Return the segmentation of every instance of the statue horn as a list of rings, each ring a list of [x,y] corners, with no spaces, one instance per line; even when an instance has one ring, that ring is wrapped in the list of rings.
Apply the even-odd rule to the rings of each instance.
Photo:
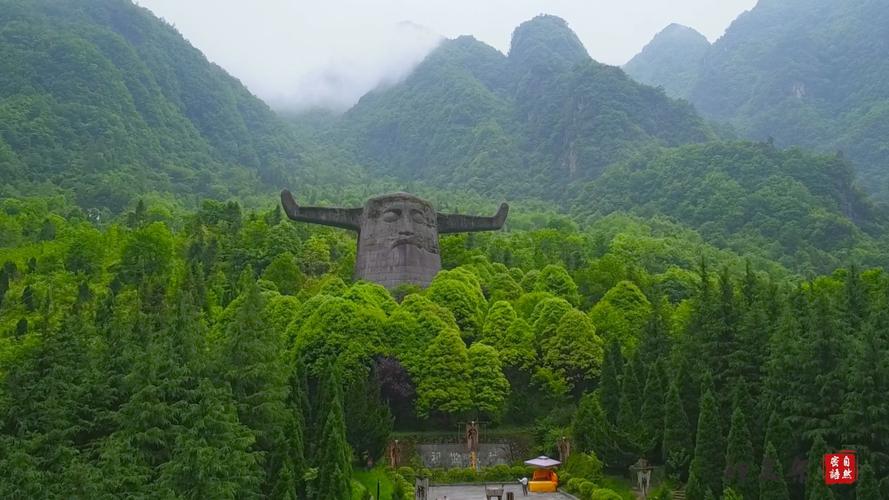
[[[284,189],[281,193],[281,202],[287,216],[294,221],[306,222],[354,230],[360,229],[360,220],[363,210],[362,208],[339,208],[317,207],[302,207],[297,204],[289,190]]]
[[[437,213],[438,234],[484,231],[491,231],[501,229],[506,219],[509,208],[508,204],[504,202],[500,206],[498,212],[492,217],[472,216],[457,214],[447,214]]]

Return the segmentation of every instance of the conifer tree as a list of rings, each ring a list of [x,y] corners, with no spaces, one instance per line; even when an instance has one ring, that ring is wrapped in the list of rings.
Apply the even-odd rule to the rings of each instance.
[[[763,457],[761,469],[759,476],[759,482],[760,500],[788,500],[790,498],[782,467],[774,446],[768,441],[765,447],[766,451]]]
[[[239,421],[251,430],[255,439],[253,449],[261,453],[264,458],[265,480],[263,490],[267,495],[276,489],[296,489],[296,484],[277,486],[280,471],[286,461],[294,456],[288,445],[286,431],[293,428],[293,415],[287,409],[287,394],[289,389],[281,350],[280,335],[271,328],[264,313],[265,302],[255,282],[250,280],[241,297],[230,304],[235,313],[225,327],[220,364],[221,375],[231,388],[236,404]]]
[[[66,317],[61,327],[44,334],[34,350],[22,359],[4,366],[4,375],[0,381],[0,445],[6,464],[8,475],[0,489],[0,496],[14,498],[29,490],[29,486],[20,482],[39,478],[45,488],[35,496],[97,495],[93,485],[99,481],[95,471],[85,460],[90,455],[80,452],[94,444],[88,437],[97,412],[92,396],[94,381],[89,363],[85,362],[89,354],[90,322],[82,313],[72,313]]]
[[[760,404],[760,411],[776,418],[769,421],[766,434],[775,430],[775,425],[787,426],[782,431],[780,436],[765,436],[765,440],[771,440],[780,454],[785,457],[796,452],[805,453],[804,449],[791,449],[790,445],[795,442],[800,429],[799,419],[795,417],[803,403],[802,395],[805,391],[804,385],[808,383],[800,372],[799,359],[803,334],[803,329],[797,317],[799,313],[789,307],[784,307],[780,315],[779,324],[770,341],[770,352],[763,384],[763,391]]]
[[[380,388],[378,381],[374,377],[368,376],[354,383],[346,390],[348,395],[344,401],[344,410],[346,419],[347,441],[359,459],[365,463],[369,460],[374,461],[382,455],[393,427],[393,418],[388,405],[381,401]]]
[[[126,381],[130,395],[115,417],[116,430],[102,447],[103,486],[110,495],[189,496],[196,495],[251,496],[259,494],[262,478],[258,454],[250,450],[255,438],[239,421],[229,390],[217,389],[206,377],[207,368],[202,360],[204,331],[188,290],[179,293],[176,308],[156,315],[145,315],[141,323],[147,334],[145,352],[138,356]]]
[[[644,366],[652,366],[657,362],[665,359],[669,357],[672,342],[669,336],[669,320],[670,306],[665,296],[660,298],[662,299],[654,301],[652,312],[647,323],[638,349],[640,362]]]
[[[316,500],[351,500],[351,453],[346,438],[346,431],[340,393],[336,390],[326,396],[330,398],[325,406],[328,410],[325,420],[321,437],[315,456],[318,457],[318,473],[312,498]],[[339,383],[335,372],[331,370],[328,378],[330,387],[338,387]]]
[[[726,390],[732,378],[730,370],[730,358],[738,349],[737,339],[738,335],[737,330],[739,325],[737,301],[734,292],[734,287],[728,267],[724,267],[719,277],[719,292],[714,329],[712,333],[713,337],[705,340],[705,348],[709,362],[717,397],[721,408],[729,408],[730,404],[731,391]]]
[[[856,500],[881,500],[881,495],[879,489],[879,485],[876,479],[873,469],[869,463],[863,463],[859,468],[859,476],[855,488],[855,496]]]
[[[305,364],[302,359],[297,358],[293,362],[293,367],[290,378],[290,390],[288,396],[288,408],[293,417],[292,420],[293,426],[289,434],[291,458],[285,465],[291,470],[297,486],[297,498],[305,498],[306,492],[303,477],[307,466],[306,459],[308,455],[307,430],[313,421],[311,413],[312,407],[309,398],[308,382],[305,371]]]
[[[711,391],[707,390],[701,400],[701,404],[694,457],[691,466],[689,483],[692,484],[692,477],[702,485],[702,492],[708,489],[712,491],[722,491],[722,483],[723,467],[725,456],[725,448],[723,442],[723,436],[719,419],[719,410],[716,400]],[[693,493],[689,492],[689,497]]]
[[[853,264],[847,272],[844,282],[844,290],[843,297],[841,301],[839,311],[842,323],[842,327],[846,334],[854,337],[860,334],[862,328],[868,316],[868,305],[867,290],[862,280],[858,268]]]
[[[700,401],[700,386],[694,379],[689,359],[684,356],[680,355],[679,360],[679,366],[675,373],[674,379],[682,405],[688,420],[690,433],[693,445],[695,439]]]
[[[728,380],[732,382],[742,378],[749,386],[749,391],[755,396],[759,396],[759,388],[765,373],[766,364],[768,357],[770,327],[766,309],[762,301],[758,300],[747,305],[739,321],[737,348],[729,354],[728,367]],[[754,423],[754,413],[746,412],[752,428]]]
[[[827,445],[821,435],[816,435],[809,452],[808,457],[808,467],[805,494],[806,500],[828,500],[834,498],[833,492],[830,489],[824,482],[824,478],[823,457],[828,451]]]
[[[311,429],[307,434],[313,437],[307,444],[307,457],[317,457],[320,452],[319,448],[327,418],[334,401],[340,401],[341,409],[344,396],[341,380],[341,373],[337,365],[328,363],[314,384],[315,388],[311,396],[313,406],[311,412],[313,418]]]
[[[732,383],[730,387],[732,394],[732,414],[735,408],[740,408],[743,412],[749,433],[749,438],[751,442],[754,458],[761,455],[756,451],[761,449],[763,437],[761,428],[759,422],[762,418],[758,416],[757,407],[757,402],[750,394],[748,388],[749,386],[744,378],[739,377]],[[763,421],[762,426],[767,422]]]
[[[637,442],[640,436],[640,413],[642,401],[642,392],[643,388],[636,377],[636,371],[633,363],[631,362],[624,365],[624,372],[621,379],[621,396],[620,407],[618,415],[618,430],[629,438],[634,442]]]
[[[736,404],[732,415],[731,424],[727,445],[725,475],[724,482],[726,487],[730,487],[745,498],[757,498],[757,468],[753,454],[753,447],[745,415],[740,404]]]
[[[668,472],[677,476],[681,479],[686,478],[687,468],[691,460],[693,450],[688,418],[686,414],[679,394],[679,390],[675,384],[670,384],[665,403],[663,441],[662,450],[664,462],[667,466]]]
[[[593,452],[605,462],[615,467],[630,465],[636,457],[630,445],[622,435],[608,422],[598,397],[597,393],[589,393],[582,398],[572,424],[572,432],[573,442],[577,450],[584,452]]]
[[[624,369],[624,361],[621,352],[620,343],[615,339],[611,339],[605,352],[599,384],[599,396],[601,403],[609,422],[613,425],[617,424],[618,415],[620,407],[621,393],[620,379]]]
[[[885,395],[889,394],[889,304],[884,290],[874,302],[874,308],[868,320],[864,323],[860,336],[851,347],[848,363],[848,388],[844,397],[842,420],[844,431],[842,435],[844,442],[855,443],[860,451],[868,451],[874,454],[874,466],[883,466],[883,473],[889,472],[889,398]]]
[[[793,435],[791,430],[785,419],[781,418],[777,412],[772,412],[769,418],[764,438],[763,449],[767,443],[772,443],[775,447],[776,455],[784,470],[788,470],[791,465],[790,458],[794,453],[795,449],[793,445]]]
[[[655,362],[649,370],[649,375],[644,388],[640,424],[642,435],[641,445],[644,452],[651,461],[661,456],[661,450],[664,428],[665,390],[662,373],[662,366],[660,362]]]
[[[845,389],[845,372],[841,365],[848,352],[846,347],[849,343],[838,323],[835,311],[828,297],[822,292],[816,292],[813,302],[809,310],[808,323],[803,346],[794,369],[798,370],[807,383],[802,384],[801,403],[794,416],[795,421],[805,437],[820,435],[832,440],[839,438],[838,433],[842,409],[842,400]]]
[[[0,271],[0,307],[2,307],[4,299],[6,293],[9,289],[10,278],[5,268]]]

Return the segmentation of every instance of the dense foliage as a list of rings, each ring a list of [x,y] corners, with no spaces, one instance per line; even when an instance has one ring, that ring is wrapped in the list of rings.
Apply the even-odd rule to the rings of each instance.
[[[886,169],[889,144],[886,140],[889,120],[889,92],[883,83],[889,74],[889,47],[886,43],[889,10],[883,0],[859,0],[840,2],[829,0],[760,0],[754,8],[738,17],[723,36],[701,56],[695,50],[688,55],[700,59],[690,85],[688,66],[675,64],[675,55],[658,49],[665,41],[654,40],[627,68],[643,82],[662,85],[668,89],[685,89],[679,96],[688,98],[705,117],[732,124],[743,135],[760,141],[770,137],[781,146],[795,145],[828,152],[841,151],[856,163],[864,188],[884,199],[889,191]]]
[[[879,480],[889,472],[885,398],[889,352],[888,278],[879,271],[842,270],[801,284],[756,272],[731,256],[710,249],[704,262],[721,266],[717,277],[695,256],[660,254],[640,235],[641,225],[630,233],[536,230],[443,238],[448,267],[426,291],[409,293],[398,301],[378,285],[348,282],[354,259],[354,238],[346,232],[291,223],[276,210],[244,214],[236,204],[205,203],[199,212],[154,221],[127,213],[111,224],[95,224],[82,212],[41,199],[5,201],[0,217],[5,227],[19,227],[19,240],[1,249],[3,295],[0,307],[0,427],[4,497],[27,491],[36,496],[74,491],[85,496],[162,491],[195,498],[267,494],[280,497],[351,498],[351,464],[379,460],[393,427],[436,428],[468,417],[557,429],[573,425],[575,447],[599,456],[609,470],[625,468],[640,454],[689,482],[689,497],[703,498],[707,491],[752,491],[760,485],[742,472],[760,470],[759,458],[773,456],[787,474],[796,474],[814,439],[824,439],[819,447],[854,446]],[[790,492],[803,491],[797,477],[787,477]],[[739,475],[722,479],[723,462]],[[555,445],[545,432],[540,443],[546,451]]]
[[[671,24],[657,34],[643,50],[623,66],[623,70],[634,79],[648,85],[662,87],[670,97],[687,99],[698,80],[700,63],[710,48],[710,43],[706,37],[692,28],[676,24]]]
[[[625,211],[647,217],[663,214],[699,231],[709,242],[745,255],[760,255],[801,271],[826,272],[849,261],[885,265],[883,245],[877,243],[884,238],[886,221],[882,212],[874,208],[855,186],[851,164],[839,157],[814,155],[796,149],[783,151],[764,143],[715,143],[662,150],[640,155],[632,160],[609,169],[597,180],[584,186],[577,198],[574,209],[581,214],[601,216],[617,211]]]
[[[675,145],[706,140],[714,136],[687,104],[668,99],[661,91],[632,82],[621,70],[594,62],[564,21],[553,16],[539,16],[515,29],[508,57],[469,36],[446,41],[424,60],[403,83],[368,94],[335,125],[325,138],[328,144],[349,144],[357,162],[367,165],[368,171],[460,190],[471,185],[477,192],[560,199],[557,187],[577,180],[594,178],[608,165],[644,145]]]
[[[152,191],[175,194],[179,200],[197,197],[227,198],[233,195],[243,197],[276,189],[296,176],[316,183],[332,180],[333,169],[322,165],[319,152],[297,140],[295,134],[260,100],[184,40],[174,28],[126,0],[91,0],[84,2],[3,0],[0,4],[0,180],[0,193],[7,196],[27,193],[64,191],[73,194],[81,206],[120,212],[134,196]]]
[[[0,460],[0,497],[130,497],[364,499],[371,493],[352,472],[381,459],[393,431],[442,430],[469,419],[521,429],[541,452],[554,454],[557,439],[571,434],[574,454],[566,465],[569,489],[587,498],[618,498],[604,474],[621,473],[642,455],[686,487],[687,498],[830,498],[835,494],[820,481],[819,457],[829,449],[855,448],[862,465],[859,487],[837,490],[840,497],[879,498],[889,484],[889,289],[885,215],[855,188],[851,165],[839,155],[822,156],[763,143],[713,142],[715,135],[688,104],[629,80],[619,69],[594,63],[563,20],[540,15],[516,29],[508,57],[468,36],[445,42],[402,83],[371,93],[342,118],[291,128],[165,24],[126,0],[0,0]],[[516,199],[504,231],[443,236],[440,241],[443,269],[425,290],[409,286],[390,291],[373,283],[353,282],[355,234],[290,222],[264,193],[292,182],[306,204],[356,204],[384,189],[408,188],[447,211],[489,211],[497,195]],[[433,472],[451,480],[505,480],[518,469],[503,466],[479,473],[460,469]],[[766,0],[734,26],[729,41],[766,14],[784,12],[776,0]],[[393,498],[411,498],[411,484],[398,471],[387,474]],[[844,27],[859,22],[819,3],[818,13]],[[850,12],[875,12],[876,2],[861,0]],[[867,118],[850,131],[873,137]],[[746,82],[731,78],[726,98]]]

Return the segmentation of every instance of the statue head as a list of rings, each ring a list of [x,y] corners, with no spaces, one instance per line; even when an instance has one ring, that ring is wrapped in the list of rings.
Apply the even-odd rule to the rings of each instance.
[[[404,283],[428,284],[440,269],[440,260],[436,214],[431,205],[426,201],[405,193],[398,193],[369,199],[365,204],[359,231],[355,271],[356,277],[384,285],[389,289]]]
[[[412,246],[429,253],[438,254],[437,225],[437,215],[430,203],[407,193],[398,193],[371,198],[364,204],[363,219],[360,229],[359,241],[376,242],[383,248],[396,249]]]
[[[359,234],[355,270],[355,278],[378,283],[391,289],[403,284],[428,285],[441,268],[438,239],[438,233],[494,230],[502,227],[509,207],[504,203],[495,217],[478,217],[437,213],[427,201],[406,193],[389,194],[368,199],[363,208],[343,209],[339,208],[299,207],[286,189],[282,194],[282,203],[287,214],[291,219],[357,230]]]

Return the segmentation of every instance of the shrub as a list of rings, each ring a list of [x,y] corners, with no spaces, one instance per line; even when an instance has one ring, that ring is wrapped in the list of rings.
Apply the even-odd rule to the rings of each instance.
[[[389,472],[393,483],[393,493],[392,500],[413,500],[415,496],[415,493],[413,484],[407,481],[402,475],[397,472]]]
[[[511,481],[519,478],[517,477],[513,477],[511,469],[508,465],[503,464],[485,468],[482,471],[482,478],[487,481]]]
[[[567,481],[565,488],[569,493],[576,494],[580,492],[580,487],[584,480],[583,478],[572,478]]]
[[[621,496],[613,490],[604,488],[594,490],[590,498],[592,500],[624,500]]]
[[[672,490],[671,485],[669,481],[665,481],[651,491],[648,497],[651,500],[670,500],[672,497]]]
[[[591,481],[586,480],[582,480],[579,488],[580,498],[587,499],[591,498],[594,492],[599,486]]]
[[[355,480],[351,480],[351,496],[352,500],[370,500],[370,494],[364,485],[359,482]]]
[[[406,466],[402,466],[397,469],[397,473],[403,477],[407,481],[410,483],[413,483],[416,477],[416,474],[413,468]]]
[[[565,464],[564,471],[569,473],[574,477],[581,477],[593,481],[601,479],[603,468],[603,464],[594,453],[575,453],[570,455]]]
[[[454,469],[448,469],[446,478],[448,483],[468,483],[475,482],[478,478],[476,471],[470,468],[456,468]]]
[[[517,479],[523,477],[531,477],[531,471],[529,467],[522,465],[519,465],[510,467],[510,475]]]

